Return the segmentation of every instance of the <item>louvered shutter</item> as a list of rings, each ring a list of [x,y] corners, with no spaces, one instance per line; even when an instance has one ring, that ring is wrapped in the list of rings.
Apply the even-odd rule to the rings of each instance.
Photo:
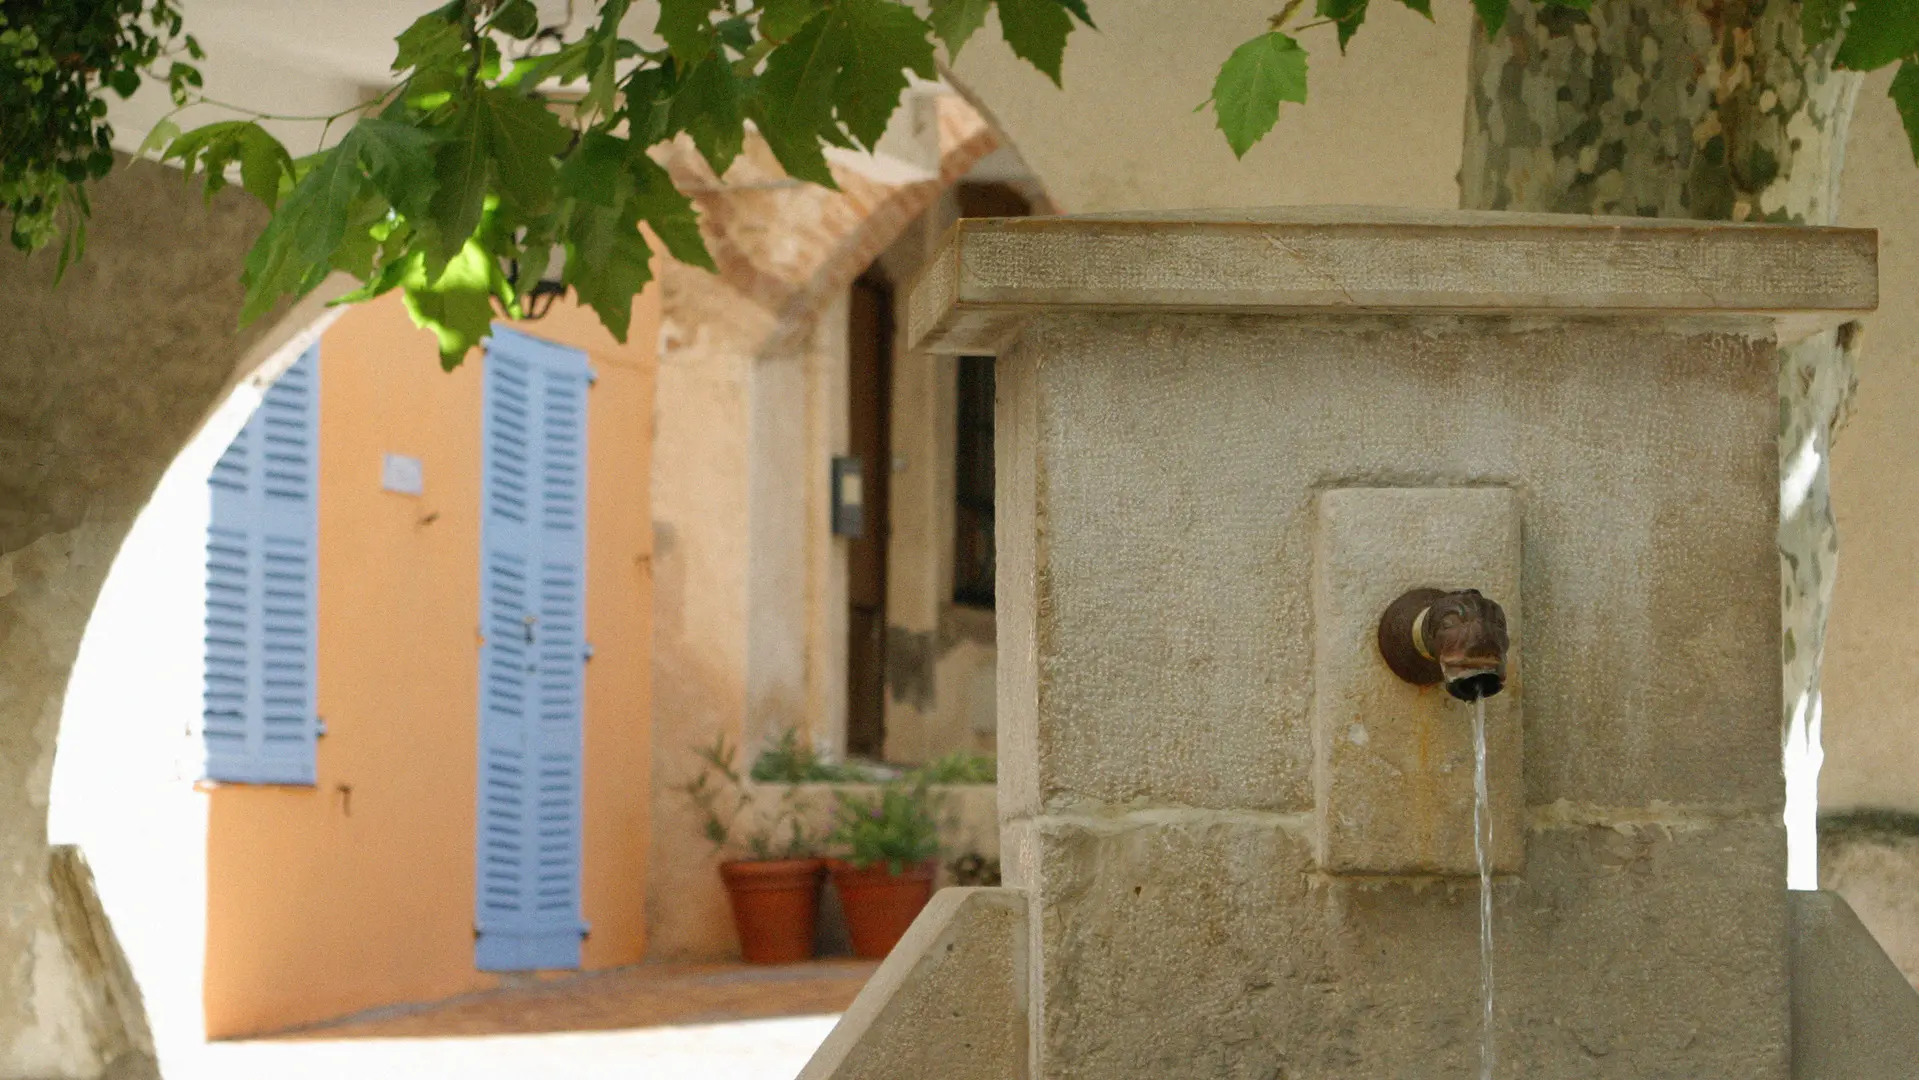
[[[315,682],[316,661],[318,353],[316,344],[268,389],[260,406],[218,461],[208,479],[211,502],[206,557],[205,685],[201,731],[205,778],[221,782],[310,785],[317,781]]]
[[[478,825],[477,968],[491,971],[578,968],[583,927],[580,896],[583,719],[586,394],[589,370],[585,354],[496,326],[486,352],[482,532],[482,623]]]

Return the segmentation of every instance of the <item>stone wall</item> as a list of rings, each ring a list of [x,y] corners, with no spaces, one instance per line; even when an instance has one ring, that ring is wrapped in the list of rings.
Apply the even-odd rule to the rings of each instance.
[[[978,114],[950,92],[910,96],[879,156],[831,154],[839,192],[789,181],[757,138],[723,180],[713,176],[690,145],[675,144],[666,161],[680,187],[694,196],[719,274],[668,262],[662,268],[663,306],[653,483],[655,604],[654,814],[648,891],[649,955],[657,959],[727,956],[735,947],[721,887],[697,825],[675,790],[698,766],[690,751],[722,734],[752,751],[770,734],[789,727],[831,746],[844,740],[845,542],[828,535],[829,456],[846,445],[845,415],[830,404],[845,397],[844,296],[852,281],[970,167],[997,146],[997,137]]]
[[[239,327],[241,261],[265,217],[252,198],[232,189],[207,204],[171,170],[139,165],[118,170],[95,188],[86,256],[56,286],[51,253],[27,261],[10,251],[0,255],[10,287],[10,314],[0,325],[0,914],[0,1077],[94,1077],[102,1067],[85,972],[63,943],[55,917],[46,834],[47,802],[60,703],[95,597],[121,541],[169,462],[235,379],[244,354],[273,328],[275,320]]]

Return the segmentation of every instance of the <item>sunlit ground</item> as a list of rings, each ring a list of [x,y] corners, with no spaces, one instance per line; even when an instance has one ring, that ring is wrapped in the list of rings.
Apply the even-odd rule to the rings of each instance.
[[[212,1044],[169,1076],[189,1080],[517,1080],[793,1080],[838,1018],[823,1016],[606,1032],[402,1039],[283,1040]]]

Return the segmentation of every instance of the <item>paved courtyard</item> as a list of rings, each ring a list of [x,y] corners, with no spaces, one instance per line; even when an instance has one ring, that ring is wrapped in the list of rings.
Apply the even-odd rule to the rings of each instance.
[[[792,1080],[878,965],[840,959],[773,969],[740,965],[650,965],[560,980],[531,982],[427,1005],[380,1010],[274,1037],[207,1045],[170,1064],[169,1076],[189,1080],[501,1080],[640,1080]]]
[[[210,1045],[185,1080],[585,1080],[792,1080],[834,1025],[836,1016],[815,1016],[617,1031],[441,1037],[269,1040]]]

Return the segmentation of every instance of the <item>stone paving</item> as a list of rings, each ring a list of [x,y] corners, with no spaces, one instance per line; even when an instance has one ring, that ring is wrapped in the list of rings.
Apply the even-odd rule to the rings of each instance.
[[[169,1077],[179,1080],[340,1080],[518,1080],[523,1077],[562,1080],[788,1080],[797,1074],[877,965],[860,961],[830,960],[788,967],[729,965],[648,965],[553,981],[531,982],[427,1005],[380,1010],[270,1038],[210,1044],[170,1064]]]
[[[273,1040],[211,1044],[188,1067],[169,1071],[170,1080],[465,1080],[792,1080],[837,1021],[833,1015],[618,1031],[447,1037]]]

